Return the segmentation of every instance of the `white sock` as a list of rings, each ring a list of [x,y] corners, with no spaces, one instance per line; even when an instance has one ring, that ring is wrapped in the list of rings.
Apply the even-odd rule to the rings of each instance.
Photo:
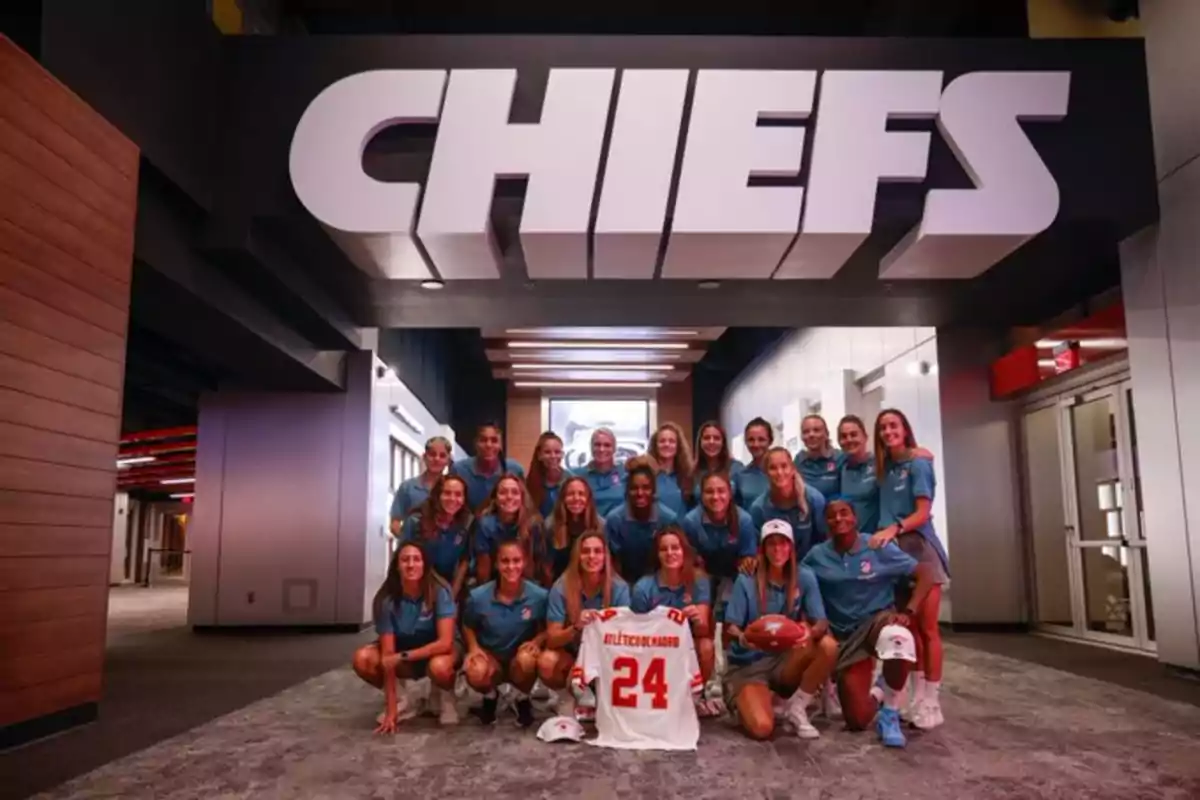
[[[901,692],[894,689],[885,682],[883,687],[884,699],[884,706],[889,709],[898,711],[900,703],[900,696]]]
[[[910,673],[908,685],[911,694],[911,698],[914,703],[921,701],[925,695],[926,680],[924,671],[917,670]]]
[[[792,702],[796,704],[802,710],[806,709],[811,703],[813,699],[813,695],[805,692],[801,690],[797,690],[792,697]]]
[[[939,700],[940,688],[940,681],[926,681],[924,684],[924,698],[936,702]]]

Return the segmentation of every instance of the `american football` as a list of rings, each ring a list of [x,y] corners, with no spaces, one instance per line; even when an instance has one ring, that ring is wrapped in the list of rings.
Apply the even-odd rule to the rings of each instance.
[[[810,633],[807,626],[782,615],[766,615],[756,620],[745,629],[746,641],[755,648],[768,652],[782,652],[806,641]]]

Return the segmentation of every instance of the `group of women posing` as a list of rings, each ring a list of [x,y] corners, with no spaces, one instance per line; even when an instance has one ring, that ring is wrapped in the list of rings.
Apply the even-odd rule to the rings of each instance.
[[[786,448],[774,446],[771,424],[756,417],[743,430],[750,464],[730,458],[728,439],[719,424],[708,421],[698,431],[695,462],[679,426],[664,422],[653,435],[648,453],[621,465],[614,463],[615,435],[604,428],[593,432],[591,463],[573,474],[562,467],[563,442],[550,431],[539,437],[528,472],[503,456],[502,432],[496,424],[479,427],[474,456],[450,464],[450,442],[436,437],[425,446],[425,473],[402,484],[392,506],[392,531],[400,542],[374,606],[378,640],[355,653],[354,670],[386,693],[379,731],[389,732],[412,711],[396,681],[429,676],[442,723],[458,722],[452,691],[459,671],[484,700],[477,713],[486,724],[496,719],[498,687],[507,683],[517,691],[516,715],[523,726],[534,721],[529,695],[536,681],[559,693],[559,712],[586,717],[595,700],[565,690],[583,628],[604,608],[627,606],[640,613],[665,604],[688,616],[707,689],[696,701],[701,715],[714,715],[730,704],[750,736],[770,736],[778,715],[801,736],[815,736],[806,708],[816,700],[858,729],[875,720],[885,744],[904,743],[896,713],[902,687],[910,686],[909,721],[927,729],[943,722],[938,697],[943,656],[937,625],[940,588],[948,579],[947,557],[930,519],[935,486],[930,452],[918,447],[905,414],[893,409],[880,413],[871,436],[860,419],[847,415],[838,425],[839,450],[833,447],[823,418],[811,415],[801,423],[805,449],[794,458]],[[810,640],[782,657],[748,649],[742,633],[759,616],[779,612],[810,623]],[[889,661],[873,687],[873,640],[890,620],[912,628],[919,656],[911,680],[904,662]],[[715,681],[718,649],[725,653],[724,681]]]

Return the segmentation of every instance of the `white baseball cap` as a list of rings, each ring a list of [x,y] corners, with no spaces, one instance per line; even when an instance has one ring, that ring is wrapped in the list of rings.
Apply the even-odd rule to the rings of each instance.
[[[794,535],[792,526],[786,520],[780,519],[774,519],[766,521],[761,529],[760,540],[765,541],[768,536],[775,535],[783,536],[794,543]]]
[[[565,740],[576,742],[582,741],[585,732],[582,726],[575,718],[566,716],[556,716],[545,721],[540,727],[537,733],[537,737],[544,742],[553,742]]]
[[[891,660],[900,659],[916,663],[916,649],[914,637],[910,630],[904,626],[896,624],[889,624],[882,628],[876,642],[876,653],[881,660]]]

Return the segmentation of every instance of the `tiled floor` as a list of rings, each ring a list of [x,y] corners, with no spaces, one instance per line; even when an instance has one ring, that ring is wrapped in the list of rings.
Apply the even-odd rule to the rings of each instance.
[[[944,704],[948,724],[929,734],[913,733],[906,751],[885,751],[870,734],[852,734],[821,723],[824,738],[812,743],[781,735],[767,743],[750,742],[726,722],[706,722],[697,754],[607,751],[580,744],[546,745],[507,722],[485,731],[474,720],[447,731],[425,718],[389,739],[371,737],[372,722],[381,705],[379,694],[359,683],[346,668],[338,668],[78,778],[43,797],[247,798],[252,797],[476,797],[633,798],[709,797],[954,798],[1200,798],[1200,714],[1194,706],[972,648],[948,644]]]

